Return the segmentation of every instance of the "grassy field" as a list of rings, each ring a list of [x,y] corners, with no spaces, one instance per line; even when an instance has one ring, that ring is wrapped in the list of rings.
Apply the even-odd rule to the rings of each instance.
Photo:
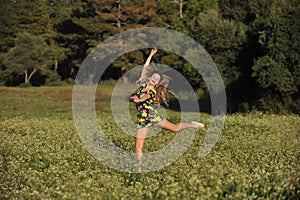
[[[199,149],[206,133],[205,130],[200,130],[188,151],[171,165],[159,171],[139,174],[122,172],[111,169],[95,159],[85,148],[76,131],[72,116],[72,87],[6,88],[0,86],[0,199],[299,199],[300,193],[299,139],[300,133],[300,117],[296,115],[276,115],[257,112],[246,114],[233,114],[227,116],[222,134],[212,152],[202,160],[198,158]],[[112,119],[109,108],[109,97],[112,87],[103,85],[97,92],[96,96],[98,116],[101,121],[107,120],[108,126]],[[123,137],[118,128],[112,125],[109,128],[112,141],[125,149],[134,151],[135,137]],[[157,137],[147,139],[144,147],[146,152],[159,149],[163,142],[167,143],[175,134],[168,131],[164,131]],[[208,124],[210,119],[209,114],[201,114],[203,121]],[[171,112],[172,121],[176,121],[180,113]]]

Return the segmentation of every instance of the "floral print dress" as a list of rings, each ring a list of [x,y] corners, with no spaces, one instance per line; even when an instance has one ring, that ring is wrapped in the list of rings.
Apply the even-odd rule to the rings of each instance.
[[[162,120],[160,116],[158,115],[156,110],[152,107],[154,104],[156,94],[156,90],[155,89],[151,89],[145,92],[141,91],[148,85],[146,84],[142,84],[144,85],[140,86],[136,94],[133,95],[135,95],[139,98],[142,98],[143,95],[148,94],[150,95],[150,98],[143,102],[136,103],[137,115],[137,121],[138,123],[137,128],[141,128],[148,127],[157,123],[161,121]]]

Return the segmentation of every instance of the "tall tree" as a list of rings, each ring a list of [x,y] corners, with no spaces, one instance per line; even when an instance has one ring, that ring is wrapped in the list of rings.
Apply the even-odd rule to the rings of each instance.
[[[250,0],[238,1],[240,0],[218,0],[218,7],[223,18],[227,19],[232,20],[240,21],[247,24],[248,23],[255,18],[252,17],[254,17],[250,11],[250,7],[249,4]]]
[[[0,9],[4,9],[4,15],[0,15],[1,19],[1,25],[6,28],[1,29],[4,40],[3,44],[8,44],[9,48],[13,48],[14,42],[17,34],[25,32],[30,33],[32,37],[37,36],[42,38],[47,44],[47,46],[50,46],[51,53],[49,59],[43,61],[46,66],[49,67],[52,65],[54,70],[58,68],[58,63],[66,58],[63,50],[57,44],[54,39],[57,34],[53,27],[54,23],[51,17],[52,12],[51,7],[51,1],[45,0],[37,1],[39,0],[28,1],[30,0],[18,0],[14,1],[10,0],[5,0],[1,3],[5,6]],[[8,51],[10,49],[1,44],[1,50],[3,53]],[[57,72],[53,73],[48,74],[50,75],[57,76]],[[2,63],[4,69],[7,67]]]
[[[6,82],[7,85],[16,85],[21,84],[15,80],[12,76],[23,77],[24,84],[29,84],[33,75],[38,74],[41,76],[43,76],[47,70],[46,63],[50,56],[50,52],[45,41],[41,37],[35,36],[25,32],[26,33],[19,33],[15,42],[15,47],[10,49],[8,52],[1,55],[4,64],[6,68],[4,73],[8,75]],[[43,84],[41,79],[38,84]]]
[[[241,49],[246,40],[246,28],[243,24],[228,20],[222,19],[218,13],[218,10],[211,10],[205,11],[200,13],[187,23],[184,29],[188,34],[202,45],[214,59],[223,78],[226,86],[237,79],[240,75],[239,68],[237,61],[238,56]]]
[[[52,0],[49,4],[50,18],[53,27],[54,35],[50,39],[50,44],[52,48],[53,52],[52,57],[54,61],[54,65],[60,75],[61,75],[62,79],[74,78],[79,67],[86,56],[88,52],[91,48],[96,46],[96,43],[94,42],[101,33],[95,33],[95,28],[96,21],[93,17],[95,16],[94,11],[90,5],[88,1],[79,0],[57,1]]]
[[[224,19],[217,6],[217,1],[204,1],[198,2],[194,1],[190,1],[184,4],[184,14],[182,19],[178,19],[175,24],[175,29],[188,35],[194,39],[205,48],[212,57],[216,64],[223,78],[227,93],[228,101],[230,103],[229,108],[234,104],[239,104],[241,101],[235,102],[241,97],[238,92],[240,87],[234,88],[231,85],[241,78],[245,66],[240,61],[241,53],[247,42],[247,33],[248,29],[246,25],[239,21],[231,19]],[[201,87],[203,91],[207,90],[206,85],[203,81],[200,75],[195,74],[191,67],[188,63],[185,67],[186,71],[193,77],[189,78],[195,83],[199,82],[197,87]]]
[[[274,109],[275,113],[281,110],[290,110],[290,107],[296,107],[295,104],[300,105],[300,102],[294,97],[299,97],[299,73],[300,69],[299,62],[300,26],[300,22],[299,18],[300,14],[300,5],[295,1],[276,0],[274,1],[257,1],[251,3],[252,12],[257,16],[252,24],[253,28],[253,32],[257,35],[257,44],[260,49],[261,54],[254,62],[252,74],[261,90],[256,93],[260,102],[256,105],[262,109]]]
[[[121,31],[125,29],[138,27],[143,26],[150,22],[152,18],[155,14],[155,7],[156,1],[154,0],[115,0],[91,0],[95,8],[96,12],[99,16],[103,23],[104,22],[110,24],[116,27]]]
[[[165,0],[161,0],[157,2],[155,6],[156,15],[154,17],[153,15],[152,21],[148,24],[151,26],[155,26],[168,28],[173,27],[176,20],[180,17],[179,4],[179,3],[175,1]]]
[[[17,24],[17,18],[15,14],[14,15],[15,8],[15,4],[10,0],[2,0],[0,3],[0,38],[2,38],[0,41],[0,52],[2,53],[8,51],[8,49],[14,45],[14,40],[16,32],[18,31],[16,26]]]

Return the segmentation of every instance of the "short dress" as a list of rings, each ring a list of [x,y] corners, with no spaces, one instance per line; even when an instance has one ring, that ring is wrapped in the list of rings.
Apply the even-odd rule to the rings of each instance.
[[[143,95],[148,94],[150,95],[150,98],[143,102],[136,103],[137,115],[137,128],[142,128],[151,126],[161,121],[162,119],[157,113],[157,112],[153,107],[155,99],[156,94],[156,90],[155,89],[151,89],[146,92],[141,91],[148,85],[146,84],[142,84],[144,85],[140,86],[136,94],[133,95],[135,95],[139,98],[142,98]]]

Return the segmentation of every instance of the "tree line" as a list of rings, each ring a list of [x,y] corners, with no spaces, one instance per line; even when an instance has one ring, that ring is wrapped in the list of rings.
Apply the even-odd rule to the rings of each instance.
[[[172,29],[188,35],[204,47],[214,60],[223,78],[226,90],[229,112],[242,112],[254,110],[268,111],[277,113],[288,112],[300,113],[300,101],[299,97],[300,81],[299,51],[300,43],[299,31],[300,25],[299,4],[297,0],[189,0],[43,0],[1,0],[0,33],[2,40],[0,40],[0,84],[7,86],[31,85],[35,86],[46,85],[61,85],[65,83],[72,83],[82,62],[90,51],[102,41],[120,32],[136,28],[147,27],[159,27]],[[200,75],[190,64],[178,56],[167,52],[160,52],[155,61],[171,66],[180,72],[188,79],[195,90],[202,94],[200,99],[209,98],[206,86]],[[117,78],[135,66],[143,64],[150,50],[144,49],[125,54],[113,62],[102,78],[106,79]]]

